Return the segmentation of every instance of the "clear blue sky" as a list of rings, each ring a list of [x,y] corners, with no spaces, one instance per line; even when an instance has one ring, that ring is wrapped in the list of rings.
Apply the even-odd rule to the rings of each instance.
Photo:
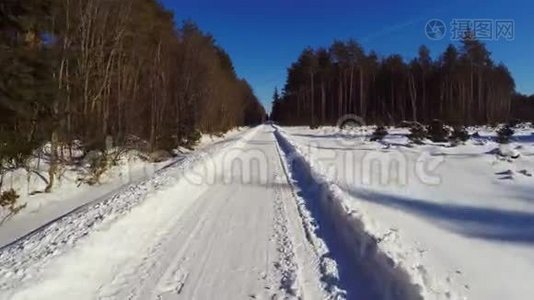
[[[518,91],[534,95],[534,0],[493,0],[485,1],[453,0],[438,1],[420,0],[373,0],[363,1],[351,0],[206,0],[161,0],[164,6],[174,12],[177,24],[186,19],[192,19],[206,32],[213,34],[219,45],[226,49],[233,61],[238,75],[249,81],[258,97],[269,111],[273,87],[283,88],[286,76],[286,69],[306,46],[327,46],[335,39],[353,38],[359,41],[367,51],[372,49],[383,55],[397,53],[409,59],[415,56],[420,45],[425,44],[430,48],[433,56],[439,55],[450,41],[450,32],[440,42],[427,39],[424,30],[428,19],[437,18],[443,20],[449,28],[452,19],[513,19],[515,23],[515,39],[511,41],[488,41],[486,44],[495,62],[503,62],[510,68]]]

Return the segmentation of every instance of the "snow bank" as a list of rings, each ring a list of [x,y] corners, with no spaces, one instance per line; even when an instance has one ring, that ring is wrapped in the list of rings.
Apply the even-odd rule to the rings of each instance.
[[[157,171],[179,162],[193,152],[191,150],[181,147],[175,151],[176,158],[154,164],[141,158],[142,153],[135,150],[126,151],[118,156],[118,162],[103,174],[100,179],[100,183],[92,186],[82,183],[78,180],[86,175],[84,169],[74,166],[61,166],[51,193],[42,193],[47,184],[47,174],[49,166],[46,159],[36,157],[29,162],[31,172],[21,168],[9,172],[4,174],[2,190],[14,189],[20,197],[17,201],[17,205],[24,205],[24,208],[14,215],[9,215],[9,211],[0,208],[0,247],[13,242],[36,229],[41,227],[52,221],[89,203],[109,198],[118,193],[127,186],[137,184],[154,176]],[[232,129],[223,136],[212,136],[204,134],[196,150],[205,152],[210,147],[216,147],[230,141],[236,140],[246,131],[246,127]],[[75,145],[72,153],[74,157],[81,157],[82,151]],[[47,154],[50,150],[48,144],[43,147],[42,152]],[[66,150],[66,157],[71,154]]]
[[[350,298],[363,293],[357,289],[367,289],[366,294],[374,299],[421,299],[425,293],[422,279],[411,277],[400,261],[396,261],[386,255],[379,245],[380,241],[369,232],[357,212],[353,211],[344,201],[343,194],[337,185],[330,182],[313,167],[310,160],[306,158],[303,152],[287,136],[279,127],[275,127],[275,134],[281,148],[285,153],[287,162],[291,169],[293,180],[298,182],[299,187],[304,190],[311,189],[315,199],[308,199],[311,203],[311,210],[315,212],[315,218],[327,231],[323,236],[331,253],[336,259],[341,272],[349,276],[341,275],[342,287],[348,290]],[[364,280],[370,286],[354,286],[354,281]]]

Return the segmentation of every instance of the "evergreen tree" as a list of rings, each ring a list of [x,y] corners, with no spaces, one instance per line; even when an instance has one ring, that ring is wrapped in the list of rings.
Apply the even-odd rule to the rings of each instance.
[[[437,61],[432,60],[429,49],[424,46],[419,47],[418,56],[406,63],[403,57],[394,54],[381,59],[372,50],[367,54],[359,44],[352,40],[344,41],[334,41],[327,50],[320,48],[316,50],[307,48],[289,68],[282,98],[274,107],[272,118],[281,123],[291,125],[311,125],[316,119],[323,124],[335,124],[340,117],[349,114],[356,114],[365,118],[367,123],[379,123],[395,124],[407,120],[417,121],[428,124],[435,119],[441,119],[446,123],[458,126],[463,125],[492,123],[505,121],[511,117],[512,97],[515,87],[514,80],[505,65],[495,65],[491,59],[491,54],[481,42],[475,39],[471,32],[466,32],[458,51],[454,45],[449,45]]]
[[[58,97],[53,75],[53,70],[55,66],[52,51],[44,42],[42,37],[49,31],[50,5],[47,1],[9,1],[0,5],[0,71],[0,125],[0,172],[9,165],[22,165],[24,161],[42,141],[49,138],[48,133],[50,125],[54,121],[51,115],[54,100]]]

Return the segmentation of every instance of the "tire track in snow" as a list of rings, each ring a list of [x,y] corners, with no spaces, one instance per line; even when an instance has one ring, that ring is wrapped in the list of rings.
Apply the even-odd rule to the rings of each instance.
[[[315,261],[312,266],[320,277],[322,288],[325,292],[328,299],[346,299],[346,291],[340,286],[338,269],[336,261],[331,258],[329,250],[325,242],[321,237],[317,235],[318,227],[317,222],[308,209],[305,201],[298,193],[299,187],[295,185],[292,175],[291,163],[294,157],[288,156],[282,149],[277,136],[275,128],[273,135],[276,145],[277,152],[279,157],[281,167],[284,173],[286,183],[290,186],[291,198],[294,202],[295,212],[294,220],[299,220],[299,224],[294,226],[302,230],[306,244],[301,246],[301,252],[307,253],[306,257],[313,257]]]
[[[116,298],[139,299],[164,299],[188,296],[180,295],[183,291],[189,295],[197,295],[202,293],[200,289],[210,285],[210,279],[217,278],[225,278],[226,274],[214,275],[220,271],[213,267],[214,256],[223,253],[231,253],[235,245],[226,241],[221,235],[221,226],[229,226],[227,234],[232,234],[233,227],[239,223],[243,213],[247,213],[245,207],[241,208],[238,195],[243,193],[241,185],[217,185],[209,187],[202,197],[195,202],[195,206],[183,215],[177,223],[169,226],[170,230],[161,238],[165,240],[158,243],[157,252],[144,255],[145,268],[138,268],[128,274],[134,275],[118,282],[128,282],[125,286],[108,287],[107,290],[120,289],[120,293],[106,292]],[[260,209],[255,209],[257,216],[251,218],[258,220],[259,224],[264,223],[265,213]],[[290,298],[284,290],[278,290],[270,299]],[[260,277],[266,279],[268,273],[262,272]],[[238,199],[232,199],[235,194]],[[256,239],[249,241],[255,243]],[[144,275],[137,277],[139,273]],[[262,234],[261,229],[258,234]]]
[[[273,199],[274,213],[273,228],[274,226],[274,235],[277,245],[277,249],[279,256],[279,261],[277,262],[276,267],[280,273],[280,289],[285,291],[287,293],[287,297],[295,297],[300,296],[300,293],[297,278],[297,269],[298,267],[295,261],[295,254],[293,248],[293,244],[289,235],[288,223],[286,209],[282,199],[281,190],[278,185],[283,183],[282,179],[277,172],[274,177],[275,198]]]
[[[202,289],[205,283],[204,276],[206,274],[219,272],[219,270],[211,268],[212,266],[208,264],[215,252],[220,251],[224,253],[228,251],[220,246],[219,240],[218,231],[211,229],[221,224],[226,224],[231,223],[231,219],[233,218],[233,214],[229,214],[219,213],[229,206],[236,189],[228,189],[226,186],[223,193],[210,193],[210,197],[214,195],[225,200],[220,201],[218,208],[213,210],[209,215],[208,219],[211,226],[207,227],[208,231],[207,238],[202,240],[201,245],[202,251],[196,252],[199,257],[192,257],[190,266],[185,266],[184,270],[191,269],[195,269],[197,276],[191,282],[190,290],[192,290],[191,294],[196,295],[201,287]],[[157,299],[166,299],[167,293],[164,293],[160,290],[155,290],[158,292]],[[195,245],[191,245],[190,249],[196,250]],[[200,268],[197,262],[200,261]],[[211,198],[209,202],[214,201]]]
[[[208,218],[213,210],[219,207],[206,206],[207,197],[204,195],[193,204],[184,215],[177,219],[173,218],[167,224],[164,229],[158,231],[153,240],[158,241],[153,245],[146,252],[134,261],[130,261],[125,268],[118,271],[110,285],[104,286],[100,289],[100,298],[104,299],[108,298],[121,299],[148,299],[146,293],[152,292],[159,280],[167,270],[171,262],[177,260],[182,262],[188,259],[181,254],[186,251],[191,239],[195,238],[198,232],[202,230],[207,226]],[[184,281],[176,283],[176,285],[184,284]]]

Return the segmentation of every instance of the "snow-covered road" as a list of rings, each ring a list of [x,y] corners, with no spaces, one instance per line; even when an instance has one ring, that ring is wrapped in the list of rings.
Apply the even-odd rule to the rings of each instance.
[[[149,179],[126,186],[111,197],[88,202],[0,249],[0,299],[397,299],[503,299],[521,299],[532,293],[532,178],[520,169],[531,170],[533,147],[530,130],[517,137],[516,147],[523,155],[516,161],[504,161],[492,154],[495,142],[478,139],[456,147],[433,145],[407,147],[401,129],[388,136],[387,145],[366,141],[355,144],[354,138],[346,139],[341,134],[316,131],[306,128],[280,128],[276,126],[262,125],[195,152],[159,171]],[[347,174],[373,175],[366,167],[366,154],[375,159],[384,158],[397,149],[407,160],[406,167],[417,166],[418,158],[428,150],[431,157],[447,157],[440,169],[442,180],[439,185],[426,183],[415,172],[410,182],[403,185],[360,182]],[[477,185],[458,185],[463,180]],[[510,176],[505,182],[500,178],[506,174]]]
[[[227,147],[189,163],[186,169],[182,164],[168,168],[150,180],[131,187],[111,199],[60,219],[0,251],[0,299],[268,299],[293,298],[320,299],[342,297],[346,294],[336,283],[337,269],[335,260],[326,258],[326,246],[314,235],[313,220],[302,215],[303,210],[298,208],[298,197],[286,175],[286,170],[271,126],[264,125],[253,129]]]

